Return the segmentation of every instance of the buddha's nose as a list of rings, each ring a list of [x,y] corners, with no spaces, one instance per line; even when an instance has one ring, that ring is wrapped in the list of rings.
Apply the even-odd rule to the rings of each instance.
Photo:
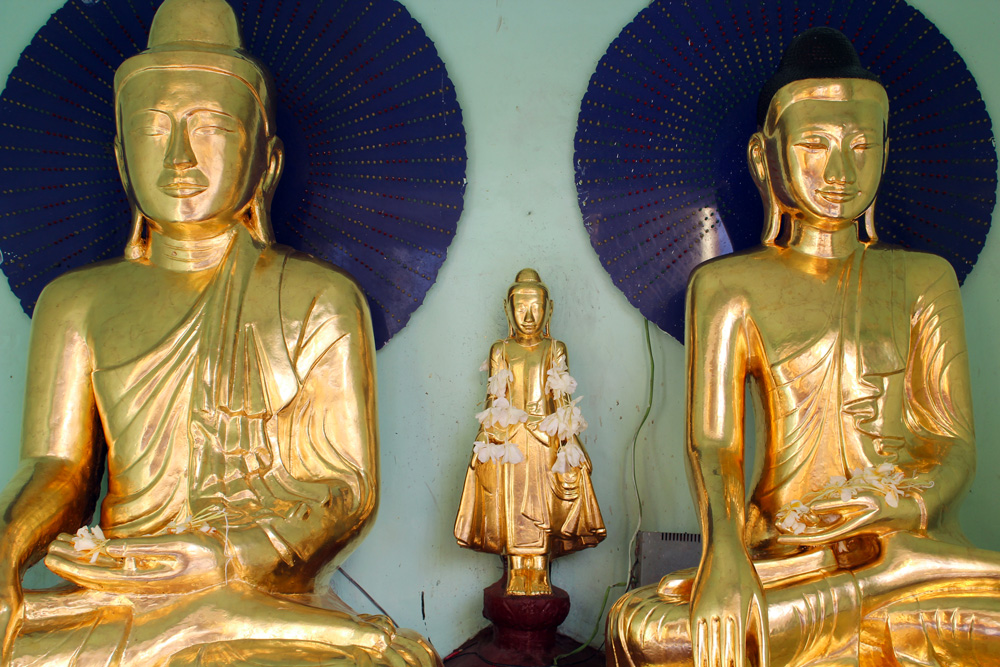
[[[853,150],[848,147],[846,150],[840,145],[835,144],[830,147],[830,151],[824,174],[824,180],[828,183],[848,184],[854,182],[856,178],[856,173]]]
[[[179,169],[183,169],[190,168],[196,165],[197,161],[192,149],[186,126],[186,122],[182,121],[181,123],[175,124],[171,131],[167,148],[164,158],[164,166],[168,168]]]

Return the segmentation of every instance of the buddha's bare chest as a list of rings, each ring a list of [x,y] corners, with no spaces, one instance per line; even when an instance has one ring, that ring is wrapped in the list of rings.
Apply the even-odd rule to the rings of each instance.
[[[825,347],[824,341],[838,334],[851,318],[848,308],[853,308],[854,302],[845,298],[845,293],[836,280],[821,281],[814,278],[806,278],[790,283],[786,283],[776,290],[762,285],[749,290],[747,308],[751,342],[763,356],[766,363],[771,364],[814,346]]]
[[[189,315],[205,288],[200,282],[161,276],[151,272],[137,281],[134,276],[123,276],[122,281],[107,290],[108,296],[103,298],[91,309],[87,328],[95,366],[99,368],[110,368],[126,362],[146,353],[165,341]]]

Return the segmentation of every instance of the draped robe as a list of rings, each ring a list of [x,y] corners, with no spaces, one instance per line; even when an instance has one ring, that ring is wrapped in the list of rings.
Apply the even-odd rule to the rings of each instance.
[[[474,453],[467,471],[454,535],[461,546],[484,552],[508,555],[560,555],[596,545],[607,535],[590,478],[590,461],[564,473],[552,472],[560,442],[539,429],[540,421],[568,402],[565,396],[555,400],[545,389],[548,369],[566,362],[565,344],[557,340],[544,337],[538,345],[528,348],[511,339],[498,341],[492,345],[489,364],[491,377],[501,369],[509,369],[514,375],[507,392],[511,405],[528,413],[527,421],[505,428],[482,428],[476,440],[508,441],[517,445],[525,459],[515,465],[493,460],[480,463]],[[487,407],[492,407],[492,397],[487,397]]]
[[[360,627],[392,627],[388,618],[358,616],[338,600],[323,602],[311,593],[314,574],[333,555],[344,558],[374,515],[377,489],[377,434],[367,432],[366,423],[374,424],[373,348],[364,297],[349,279],[279,246],[258,247],[240,226],[224,261],[187,316],[154,348],[120,364],[92,371],[92,384],[107,445],[109,490],[101,509],[101,525],[109,538],[163,535],[207,509],[223,516],[210,524],[226,545],[226,583],[192,593],[123,595],[92,589],[26,593],[24,624],[15,645],[14,665],[217,664],[221,665],[390,664],[377,652],[350,645],[350,633]],[[288,263],[311,262],[315,274],[348,293],[325,299],[320,284],[307,316],[300,322],[283,321],[280,302]],[[402,630],[386,651],[410,664],[439,664],[439,658],[423,638]],[[287,346],[285,330],[299,331],[295,345]]]

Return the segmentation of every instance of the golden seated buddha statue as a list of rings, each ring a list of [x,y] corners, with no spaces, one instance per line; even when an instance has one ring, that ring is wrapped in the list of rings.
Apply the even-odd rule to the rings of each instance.
[[[437,665],[441,660],[425,640],[380,616],[362,616],[312,590],[320,566],[344,559],[374,521],[379,484],[374,342],[365,297],[348,274],[274,243],[269,220],[269,202],[282,170],[283,148],[275,133],[274,87],[262,65],[245,53],[235,15],[225,0],[165,0],[152,23],[148,50],[124,62],[115,74],[116,149],[122,180],[132,202],[134,226],[124,257],[62,275],[45,289],[35,311],[31,340],[21,463],[0,499],[0,608],[4,665]],[[49,568],[75,585],[63,591],[21,591],[23,569],[43,556]],[[108,485],[97,528],[82,526],[97,500],[105,459]]]
[[[700,566],[628,593],[614,605],[607,626],[610,665],[756,666],[960,666],[998,664],[1000,632],[1000,554],[972,548],[960,531],[956,512],[974,472],[974,435],[962,306],[952,266],[939,257],[878,244],[872,208],[886,162],[888,97],[875,76],[863,69],[848,39],[831,28],[817,28],[796,36],[760,98],[757,133],[749,141],[749,166],[765,202],[766,226],[761,247],[701,264],[692,274],[687,292],[687,454],[704,543]],[[751,496],[744,492],[744,386],[751,380],[758,427]]]

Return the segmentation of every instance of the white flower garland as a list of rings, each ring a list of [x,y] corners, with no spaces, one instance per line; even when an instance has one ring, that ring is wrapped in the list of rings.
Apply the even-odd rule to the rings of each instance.
[[[905,479],[905,473],[891,463],[883,463],[876,467],[870,466],[853,470],[849,479],[842,476],[832,476],[824,487],[800,499],[792,500],[780,508],[775,517],[776,527],[783,532],[800,535],[810,526],[819,524],[819,518],[812,508],[818,502],[834,499],[838,499],[846,503],[855,497],[861,490],[884,496],[887,506],[897,507],[900,496],[906,492],[927,489],[934,485],[933,481],[921,482],[911,479]]]
[[[585,430],[588,425],[577,405],[583,397],[578,397],[568,404],[559,407],[539,423],[539,429],[551,437],[558,437],[560,445],[551,471],[564,474],[581,465],[587,460],[583,450],[573,439]],[[512,406],[507,398],[509,385],[514,379],[513,373],[504,366],[488,378],[488,397],[492,399],[490,407],[475,416],[483,427],[507,429],[511,426],[528,421],[528,413]],[[517,464],[525,459],[518,446],[505,439],[503,443],[482,442],[478,440],[473,443],[473,453],[480,462],[497,461],[501,463]],[[547,371],[545,390],[556,400],[570,396],[577,388],[577,382],[569,373],[565,359],[561,359]],[[489,358],[480,365],[480,372],[489,371]]]
[[[195,515],[184,520],[174,519],[163,529],[153,535],[157,535],[200,532],[208,534],[214,534],[219,532],[207,522],[222,519],[226,519],[228,525],[227,513],[224,509],[213,507],[201,511]],[[95,563],[110,541],[105,535],[99,524],[92,527],[82,526],[71,540],[71,544],[76,552],[83,554],[91,564]],[[125,564],[126,570],[135,570],[134,558],[128,557]]]

